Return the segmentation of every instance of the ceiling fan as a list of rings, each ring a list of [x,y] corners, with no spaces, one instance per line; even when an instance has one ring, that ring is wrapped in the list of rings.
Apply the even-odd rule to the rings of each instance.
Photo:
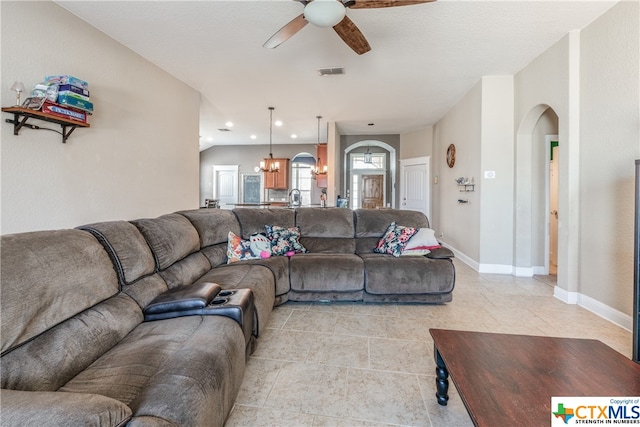
[[[304,12],[292,20],[278,31],[263,44],[264,48],[275,48],[287,40],[303,28],[308,22],[321,27],[332,27],[344,42],[359,55],[364,54],[372,49],[362,33],[350,18],[346,16],[346,8],[359,9],[382,8],[426,3],[437,0],[296,0],[304,5]]]

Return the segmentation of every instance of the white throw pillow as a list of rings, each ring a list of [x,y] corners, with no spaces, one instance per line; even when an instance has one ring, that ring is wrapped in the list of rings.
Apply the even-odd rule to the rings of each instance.
[[[425,228],[420,228],[409,240],[404,250],[407,251],[418,249],[433,249],[440,246],[440,244],[435,237],[435,232],[433,229]]]

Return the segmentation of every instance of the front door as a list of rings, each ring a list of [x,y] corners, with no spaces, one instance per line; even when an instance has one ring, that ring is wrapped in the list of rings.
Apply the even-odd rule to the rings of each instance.
[[[362,175],[362,199],[361,208],[366,209],[372,209],[384,207],[384,175]]]

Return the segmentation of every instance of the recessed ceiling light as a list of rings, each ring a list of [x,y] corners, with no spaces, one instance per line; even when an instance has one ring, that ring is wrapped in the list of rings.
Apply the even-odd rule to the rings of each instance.
[[[255,134],[251,134],[253,135],[250,135],[250,138],[255,140],[256,138],[257,140],[257,136]]]
[[[296,139],[298,137],[297,134],[291,134],[291,137],[292,139]]]
[[[225,126],[229,127],[233,127],[233,122],[229,121],[228,120],[225,124]]]
[[[283,122],[279,120],[278,120],[274,122],[274,125],[279,127],[283,125]]]

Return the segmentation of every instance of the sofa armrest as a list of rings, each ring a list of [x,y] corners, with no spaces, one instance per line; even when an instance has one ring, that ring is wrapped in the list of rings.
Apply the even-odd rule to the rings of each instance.
[[[451,250],[447,248],[443,247],[440,247],[440,248],[432,250],[429,254],[425,255],[429,258],[434,259],[445,259],[454,258],[455,256]]]
[[[118,427],[123,426],[131,419],[132,413],[131,409],[123,403],[114,399],[100,395],[79,393],[59,392],[24,391],[1,389],[0,398],[2,405],[2,426],[11,426],[78,425],[113,426]]]
[[[159,295],[144,308],[144,315],[150,315],[178,311],[183,311],[206,308],[221,290],[220,286],[214,283],[204,282],[200,282],[168,290]]]

